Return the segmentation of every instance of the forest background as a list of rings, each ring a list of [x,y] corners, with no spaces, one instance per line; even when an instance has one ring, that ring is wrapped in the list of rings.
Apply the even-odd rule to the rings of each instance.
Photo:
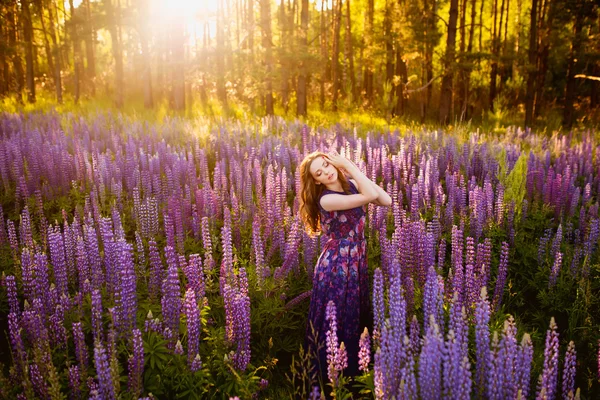
[[[299,117],[319,122],[355,118],[376,118],[387,123],[398,121],[451,124],[468,121],[481,125],[487,122],[549,128],[595,125],[600,109],[600,8],[595,0],[216,0],[212,1],[110,0],[0,0],[0,95],[5,111],[54,107],[69,109],[112,107],[161,116],[173,111],[181,113],[241,117],[245,115]]]

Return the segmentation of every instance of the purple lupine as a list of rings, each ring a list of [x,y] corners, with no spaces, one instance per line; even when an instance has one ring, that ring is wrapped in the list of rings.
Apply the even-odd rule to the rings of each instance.
[[[103,312],[102,299],[101,294],[99,289],[94,289],[91,294],[91,307],[92,331],[95,339],[101,339],[103,336],[103,327],[102,318]]]
[[[339,358],[338,353],[339,349],[338,344],[337,330],[336,313],[336,307],[334,302],[330,300],[327,305],[326,312],[326,319],[329,323],[329,327],[326,333],[326,347],[328,367],[327,369],[329,381],[333,384],[337,385],[338,376],[340,372],[338,362]]]
[[[418,397],[417,392],[417,385],[415,373],[415,360],[413,354],[407,351],[407,358],[400,370],[400,380],[396,397],[399,400],[406,400],[415,399]],[[404,347],[407,348],[410,346],[410,340],[408,336],[404,336]]]
[[[466,324],[466,316],[464,307],[459,300],[458,293],[454,293],[450,314],[449,331],[447,335],[446,350],[444,357],[444,391],[446,395],[456,399],[460,399],[469,398],[471,390],[471,379],[470,364],[468,358],[468,328]]]
[[[115,324],[119,334],[129,336],[132,329],[136,326],[137,304],[136,282],[135,267],[133,261],[132,246],[124,240],[120,239],[116,243],[119,252],[118,261],[120,277],[119,282],[119,287],[116,298],[117,316],[118,325]]]
[[[71,365],[68,369],[69,384],[70,394],[69,398],[72,400],[79,400],[81,397],[81,387],[82,381],[79,366],[77,365]]]
[[[368,329],[365,327],[363,332],[360,337],[359,344],[359,352],[358,356],[359,360],[359,369],[365,373],[369,373],[370,355],[370,339]]]
[[[137,230],[135,233],[136,245],[136,249],[137,259],[138,265],[143,266],[146,264],[145,253],[144,245],[140,234]]]
[[[19,319],[16,313],[10,312],[8,315],[8,327],[11,351],[16,368],[17,374],[22,374],[26,371],[27,359],[27,355],[21,332],[21,328],[19,323]]]
[[[391,349],[390,358],[391,365],[388,365],[394,377],[398,376],[400,366],[406,356],[406,350],[403,345],[403,339],[406,334],[406,303],[402,294],[401,277],[395,276],[392,277],[388,294],[389,302],[388,300],[389,314],[389,327],[391,330],[391,340],[395,344],[387,347]],[[393,393],[397,390],[399,382],[395,380]]]
[[[187,325],[187,336],[188,364],[191,366],[198,352],[200,333],[200,311],[199,311],[195,293],[193,289],[189,288],[186,292],[184,300],[184,306],[183,306],[186,317]]]
[[[516,361],[517,351],[516,328],[513,317],[509,316],[505,322],[499,345],[497,360],[499,364],[498,373],[499,377],[501,398],[517,398],[518,387],[516,383],[517,359]]]
[[[567,399],[572,400],[575,396],[575,386],[576,364],[576,353],[574,341],[570,341],[566,352],[565,357],[563,371],[562,389],[563,395],[563,399]]]
[[[31,382],[36,393],[41,399],[48,399],[49,397],[48,391],[48,387],[40,370],[38,364],[34,363],[29,366],[29,371]]]
[[[96,339],[94,349],[94,362],[98,381],[99,391],[104,399],[117,399],[114,390],[109,362],[109,358],[106,350],[100,341]]]
[[[77,240],[76,255],[79,285],[79,290],[83,293],[89,293],[91,289],[89,264],[85,247],[84,239],[78,235]]]
[[[56,227],[50,226],[48,233],[48,241],[50,254],[56,285],[60,294],[68,294],[68,280],[67,267],[65,255],[65,246],[63,241],[63,237],[58,226]]]
[[[544,391],[548,400],[553,400],[557,391],[558,375],[559,339],[559,335],[557,331],[557,326],[553,317],[552,317],[549,325],[550,329],[547,331],[544,355],[544,365],[542,374],[539,383],[537,394],[539,396]]]
[[[7,228],[8,236],[12,254],[15,260],[18,256],[19,246],[19,242],[17,236],[15,226],[13,221],[12,220],[8,220],[7,224]]]
[[[254,252],[255,261],[257,277],[259,284],[271,273],[266,264],[265,261],[264,247],[260,232],[261,228],[260,219],[257,213],[253,221],[252,238],[252,245]]]
[[[507,242],[502,242],[502,246],[500,256],[499,264],[498,268],[498,272],[492,305],[492,310],[498,310],[502,301],[503,293],[507,275],[508,271],[508,259],[509,247]]]
[[[490,338],[489,324],[490,318],[490,306],[487,297],[487,289],[484,285],[481,289],[480,296],[475,306],[475,311],[474,315],[475,319],[475,332],[476,354],[476,367],[475,384],[478,389],[478,392],[480,396],[485,393],[486,383],[486,369],[490,362],[490,352],[489,348]]]
[[[84,374],[87,369],[88,363],[88,349],[86,344],[81,322],[73,322],[73,339],[75,346],[75,353],[78,363],[80,370],[84,372]]]
[[[45,305],[46,312],[50,311],[51,307],[51,304],[49,304],[47,295],[50,286],[49,283],[48,271],[47,258],[44,253],[37,253],[34,255],[35,265],[35,289],[36,297],[42,300]]]
[[[128,383],[129,391],[133,394],[135,398],[139,397],[142,391],[142,377],[144,366],[144,350],[141,331],[139,329],[135,328],[132,333],[133,343],[133,352],[130,356],[128,361],[129,375],[128,374],[129,379]]]
[[[374,326],[373,337],[375,344],[379,343],[384,323],[385,317],[384,290],[383,274],[380,268],[377,268],[374,273],[373,290],[373,299],[374,321]]]
[[[164,278],[164,269],[157,246],[156,242],[154,238],[149,240],[149,249],[150,271],[150,275],[148,285],[148,291],[151,299],[155,300],[159,298],[161,291],[161,285]]]
[[[170,329],[172,334],[177,337],[179,330],[179,322],[181,307],[181,293],[177,262],[175,256],[174,249],[166,245],[165,250],[168,266],[166,279],[163,280],[162,287],[162,296],[161,303],[163,320],[166,326]]]
[[[16,315],[20,315],[20,308],[19,304],[16,284],[14,275],[9,275],[5,277],[4,282],[6,289],[9,306],[9,313],[13,313]]]
[[[421,340],[420,337],[420,330],[419,323],[416,316],[414,314],[410,324],[409,335],[410,342],[409,351],[413,357],[417,355],[420,351]]]
[[[423,295],[423,312],[424,324],[423,331],[427,332],[429,329],[430,314],[438,324],[443,323],[443,320],[439,320],[443,315],[443,310],[438,310],[439,287],[438,280],[438,276],[433,266],[430,266],[428,272]]]
[[[549,283],[548,287],[551,288],[555,286],[557,281],[558,275],[559,275],[562,264],[562,253],[560,252],[556,252],[555,255],[555,260],[552,267],[549,279]]]
[[[201,222],[202,239],[204,250],[204,263],[205,273],[209,273],[214,267],[214,261],[212,255],[212,244],[209,227],[209,222],[208,217],[204,216]]]
[[[239,291],[236,295],[235,300],[235,309],[234,320],[237,321],[236,326],[235,338],[237,343],[237,350],[234,355],[233,362],[237,369],[241,371],[245,370],[250,362],[251,356],[250,342],[251,330],[250,307],[250,300],[248,292],[248,286],[245,268],[240,268],[238,280],[239,282]]]
[[[519,347],[517,357],[517,370],[516,375],[518,391],[525,400],[528,397],[530,384],[531,365],[533,357],[533,347],[529,333],[524,333],[521,343]]]
[[[196,300],[197,302],[201,302],[205,294],[205,289],[204,274],[202,266],[202,262],[201,257],[197,254],[190,254],[189,258],[189,262],[186,267],[184,271],[188,282],[188,287],[192,288],[195,294]]]
[[[100,256],[98,245],[97,234],[96,230],[93,226],[85,224],[83,228],[84,232],[84,239],[86,251],[91,277],[91,283],[93,288],[100,288],[103,281],[102,260]]]
[[[423,343],[419,358],[419,368],[418,372],[419,378],[419,393],[422,399],[427,400],[435,400],[441,398],[442,391],[442,360],[444,352],[444,341],[434,316],[430,313],[428,326],[426,334],[423,339]]]

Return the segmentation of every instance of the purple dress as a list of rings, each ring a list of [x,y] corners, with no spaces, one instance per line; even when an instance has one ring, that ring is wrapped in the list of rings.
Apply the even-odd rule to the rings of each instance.
[[[311,332],[311,321],[322,347],[318,353],[318,363],[313,367],[318,368],[326,381],[327,377],[326,336],[329,325],[325,318],[326,305],[332,299],[336,306],[338,343],[344,342],[348,355],[348,368],[343,371],[345,376],[354,376],[359,373],[358,364],[359,338],[366,325],[370,332],[372,323],[369,294],[368,268],[364,233],[366,216],[363,206],[341,211],[326,211],[321,207],[319,198],[320,219],[322,232],[328,239],[314,269],[313,286],[308,318],[306,344],[314,346],[309,339]],[[359,192],[351,181],[350,191],[353,195]],[[342,193],[324,189],[322,196],[331,193]]]

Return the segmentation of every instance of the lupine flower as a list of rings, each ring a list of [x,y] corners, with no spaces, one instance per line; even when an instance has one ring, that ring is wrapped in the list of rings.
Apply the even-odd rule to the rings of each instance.
[[[144,351],[142,338],[140,330],[136,328],[133,331],[132,338],[133,336],[133,352],[128,361],[129,373],[129,390],[136,398],[141,394],[142,388],[142,377],[144,366]]]
[[[434,316],[431,313],[429,317],[430,320],[426,334],[423,341],[419,358],[419,368],[418,372],[419,378],[419,393],[422,399],[427,400],[435,400],[441,398],[442,380],[442,360],[444,352],[444,341]]]
[[[172,334],[177,335],[179,331],[179,320],[181,305],[180,283],[179,279],[177,262],[175,256],[174,249],[169,246],[165,246],[165,252],[168,263],[167,277],[162,284],[162,292],[163,296],[161,300],[163,320],[166,326],[171,330]]]
[[[359,352],[358,356],[359,360],[359,370],[364,371],[362,372],[369,373],[370,353],[370,339],[368,330],[365,326],[363,333],[361,335],[359,342]]]
[[[576,363],[576,353],[574,341],[570,341],[566,352],[563,370],[563,378],[562,385],[563,399],[574,399],[575,395],[575,385]]]
[[[542,375],[541,374],[538,390],[538,398],[541,394],[543,390],[548,399],[554,399],[557,390],[558,374],[558,363],[559,341],[556,323],[555,322],[554,317],[552,317],[550,323],[550,328],[547,332],[544,356],[544,365]]]
[[[522,339],[521,344],[518,350],[517,361],[517,371],[516,375],[517,381],[518,391],[524,399],[528,397],[530,382],[531,363],[533,358],[533,346],[529,334],[525,333]]]
[[[29,367],[30,378],[36,393],[40,398],[44,399],[48,398],[48,387],[43,377],[37,364],[33,362]]]
[[[334,302],[330,300],[327,305],[326,312],[326,319],[329,323],[329,328],[326,333],[326,347],[328,366],[328,377],[331,383],[337,385],[338,374],[342,371],[339,369],[339,361],[340,359],[338,354],[339,350],[338,345],[337,329],[336,314],[336,308]]]
[[[381,269],[377,268],[374,273],[373,290],[373,299],[374,321],[374,327],[373,338],[376,344],[378,343],[383,328],[385,317],[384,292],[384,288],[383,275]]]
[[[480,289],[481,291],[480,296],[475,307],[475,330],[476,358],[477,362],[476,367],[475,383],[478,388],[480,395],[485,392],[486,384],[486,370],[490,362],[490,352],[489,348],[490,338],[489,326],[490,316],[490,306],[487,297],[487,290],[485,286]]]
[[[555,255],[555,260],[551,270],[551,273],[549,279],[549,288],[552,288],[556,283],[558,276],[559,275],[562,263],[562,253],[560,252],[556,252]]]
[[[498,272],[492,305],[493,310],[497,310],[500,306],[502,300],[507,273],[508,267],[508,256],[509,248],[507,242],[503,242],[500,255],[500,259],[498,268]]]
[[[6,288],[9,306],[9,313],[13,313],[16,315],[20,315],[20,306],[19,306],[17,290],[15,279],[14,275],[8,275],[4,280],[4,284]]]
[[[193,288],[189,288],[186,292],[184,300],[184,306],[183,306],[186,317],[187,324],[188,364],[191,366],[198,352],[200,332],[200,313]]]
[[[94,350],[94,360],[98,381],[99,391],[104,399],[116,399],[109,363],[107,352],[102,344],[99,340],[96,340]]]
[[[81,377],[79,367],[78,365],[71,365],[68,370],[70,395],[70,399],[77,400],[81,398],[81,382],[82,384]]]

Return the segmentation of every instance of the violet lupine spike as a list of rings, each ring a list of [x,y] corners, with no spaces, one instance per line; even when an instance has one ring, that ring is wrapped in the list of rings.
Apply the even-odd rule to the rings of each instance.
[[[29,373],[31,381],[36,394],[42,399],[49,399],[48,387],[38,365],[34,363],[29,366]]]
[[[94,348],[94,363],[98,380],[99,391],[104,399],[116,399],[109,363],[109,358],[106,350],[100,341],[96,340]]]
[[[557,392],[558,374],[559,340],[559,335],[557,331],[557,326],[553,317],[552,317],[549,325],[550,329],[547,331],[544,355],[544,360],[543,371],[539,383],[537,394],[538,399],[543,390],[548,399],[553,400]]]
[[[407,358],[405,361],[403,366],[400,371],[400,380],[396,397],[399,400],[409,400],[418,398],[417,391],[417,385],[415,373],[415,360],[413,354],[407,352]],[[408,336],[404,336],[404,347],[406,348],[410,346]]]
[[[400,277],[392,277],[388,295],[389,301],[389,321],[393,339],[392,339],[395,343],[392,354],[393,366],[395,368],[399,368],[406,355],[406,350],[403,345],[403,339],[406,334],[406,303],[402,294],[402,287]]]
[[[410,324],[409,335],[410,343],[409,350],[412,357],[414,357],[419,354],[420,350],[421,341],[420,334],[420,327],[416,315],[413,314],[413,317]]]
[[[516,380],[516,361],[517,351],[516,328],[513,317],[509,315],[508,319],[505,322],[499,345],[498,358],[500,365],[499,371],[500,390],[502,398],[516,398],[517,396],[518,388]]]
[[[374,273],[373,294],[374,325],[373,337],[376,347],[379,342],[384,324],[385,318],[384,289],[383,273],[380,268],[377,268]]]
[[[501,250],[495,289],[492,308],[496,311],[500,307],[502,300],[504,289],[505,284],[508,271],[508,263],[509,247],[507,242],[502,242],[502,246]]]
[[[86,371],[88,364],[88,350],[87,346],[85,342],[85,337],[83,331],[82,326],[80,322],[73,322],[73,339],[75,346],[75,352],[77,361],[81,371]]]
[[[436,400],[441,398],[442,390],[442,360],[444,352],[444,341],[434,316],[430,313],[427,331],[423,341],[419,358],[419,368],[418,372],[419,380],[419,394],[423,400]]]
[[[367,327],[365,327],[360,337],[359,344],[359,352],[358,356],[359,360],[359,370],[365,373],[369,373],[370,355],[370,344],[371,346],[369,334]]]
[[[563,371],[562,389],[563,395],[563,399],[573,400],[575,396],[575,386],[576,364],[576,353],[574,341],[570,341],[566,352],[565,357]]]
[[[78,365],[71,365],[68,369],[70,396],[69,398],[72,400],[77,400],[81,399],[81,388],[82,382],[80,370]]]
[[[27,359],[27,354],[21,333],[21,329],[18,315],[10,311],[8,315],[8,329],[11,351],[16,368],[17,374],[22,374],[26,371]]]
[[[490,362],[490,351],[489,347],[490,339],[489,323],[490,319],[490,306],[487,297],[487,289],[484,285],[481,289],[480,297],[476,303],[474,316],[475,320],[475,324],[476,364],[475,385],[481,397],[486,391],[486,371]]]
[[[562,263],[562,253],[560,252],[556,252],[555,256],[555,260],[551,269],[551,271],[549,279],[549,283],[548,287],[551,288],[555,286],[557,282],[557,279],[561,269]]]
[[[521,343],[518,350],[517,359],[517,367],[516,374],[518,391],[524,400],[528,397],[530,384],[531,365],[533,357],[533,347],[529,333],[524,333]]]
[[[16,315],[20,315],[20,309],[17,290],[16,283],[14,275],[8,275],[4,280],[4,284],[6,288],[7,295],[9,306],[9,313],[13,313]]]
[[[326,333],[326,347],[328,367],[327,368],[329,381],[336,386],[340,371],[337,369],[338,353],[339,350],[337,332],[336,311],[336,307],[334,302],[330,300],[327,305],[326,312],[326,319],[329,323],[329,328]]]
[[[56,285],[60,294],[68,294],[68,280],[67,267],[65,253],[65,248],[62,235],[58,226],[55,227],[51,226],[48,230],[48,241],[51,261],[53,269]]]
[[[248,293],[248,287],[245,269],[241,267],[239,274],[239,290],[234,299],[234,321],[236,321],[235,328],[235,339],[237,343],[237,348],[233,360],[235,366],[238,370],[243,371],[247,368],[251,358],[250,340],[251,332],[250,301]]]
[[[501,367],[498,352],[499,354],[499,339],[498,332],[494,332],[493,337],[491,342],[490,355],[488,362],[486,374],[487,376],[487,398],[491,400],[502,400],[501,395],[501,385],[499,369]]]
[[[188,364],[191,366],[198,352],[200,333],[200,313],[194,290],[190,287],[186,292],[184,300],[184,311],[186,316],[187,328],[187,336]]]
[[[32,302],[35,297],[35,290],[34,267],[33,256],[31,252],[28,248],[24,248],[21,254],[21,279],[22,281],[25,300]]]
[[[257,213],[253,221],[252,240],[252,248],[253,246],[255,260],[257,277],[260,286],[262,282],[270,273],[267,267],[265,261],[265,256],[263,242],[261,237],[260,232],[261,227],[260,220]]]
[[[154,300],[160,298],[161,286],[165,272],[164,273],[164,269],[157,246],[156,242],[153,237],[149,242],[149,248],[150,270],[151,271],[148,284],[148,291],[151,299]]]
[[[135,398],[139,397],[142,392],[142,384],[143,380],[142,377],[144,366],[144,349],[141,331],[137,328],[132,331],[133,345],[133,351],[128,361],[129,373],[128,379],[129,377],[128,385],[129,391],[133,394]]]
[[[190,254],[189,258],[189,262],[185,271],[189,287],[193,288],[196,298],[196,302],[201,302],[205,294],[205,287],[204,274],[202,266],[202,262],[201,257],[197,254]]]
[[[118,259],[120,276],[120,283],[116,298],[119,325],[116,327],[121,335],[129,336],[132,329],[134,329],[136,324],[137,306],[137,299],[136,282],[135,267],[133,261],[132,246],[124,240],[120,239],[116,242],[119,255]]]
[[[181,291],[178,270],[177,261],[173,247],[167,246],[165,248],[165,254],[167,259],[168,267],[166,279],[162,282],[162,292],[163,296],[161,300],[162,313],[164,323],[171,331],[176,338],[178,336],[179,328],[179,319],[181,308]]]

